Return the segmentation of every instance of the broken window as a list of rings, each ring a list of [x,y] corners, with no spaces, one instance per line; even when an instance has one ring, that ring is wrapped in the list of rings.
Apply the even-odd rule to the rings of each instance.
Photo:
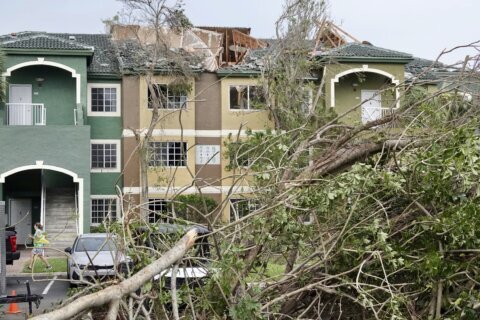
[[[229,94],[230,104],[230,109],[237,110],[243,110],[260,109],[264,105],[266,101],[265,96],[261,87],[256,86],[244,85],[237,85],[233,86],[230,86]]]
[[[188,95],[188,91],[184,89],[171,87],[165,84],[152,84],[153,90],[148,89],[148,108],[152,109],[156,100],[158,103],[158,108],[165,109],[182,109],[186,108],[187,99]]]

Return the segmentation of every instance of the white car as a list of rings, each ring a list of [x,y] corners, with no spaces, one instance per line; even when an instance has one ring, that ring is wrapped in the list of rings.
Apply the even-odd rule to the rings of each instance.
[[[72,286],[82,283],[82,279],[88,281],[94,278],[102,279],[109,277],[114,277],[117,273],[126,271],[127,264],[131,265],[131,260],[118,250],[114,235],[103,233],[92,233],[90,234],[84,234],[77,236],[72,247],[65,248],[65,252],[70,253],[67,262],[67,276]]]
[[[189,230],[195,228],[199,237],[193,247],[193,255],[178,266],[178,268],[175,274],[176,281],[176,287],[179,288],[185,284],[191,287],[195,287],[202,286],[213,270],[209,269],[210,251],[209,237],[210,231],[206,228],[198,225],[190,226],[185,226],[174,224],[160,223],[162,224],[158,224],[158,230],[155,234],[156,242],[151,236],[148,242],[148,245],[157,249],[158,249],[158,242],[163,242],[160,240],[181,235],[182,235]],[[155,280],[164,279],[164,287],[169,290],[171,286],[171,281],[173,274],[173,268],[169,268],[154,277]]]

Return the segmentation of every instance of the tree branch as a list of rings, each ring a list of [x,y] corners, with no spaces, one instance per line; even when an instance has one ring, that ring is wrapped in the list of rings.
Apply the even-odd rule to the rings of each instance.
[[[160,273],[167,268],[183,257],[188,250],[194,245],[197,234],[196,229],[192,229],[171,249],[158,259],[138,272],[130,278],[123,281],[117,285],[111,286],[99,291],[79,298],[73,302],[57,310],[32,318],[35,320],[57,320],[70,319],[83,311],[104,305],[113,301],[118,301],[124,296],[136,291],[145,283],[149,281],[156,275]]]

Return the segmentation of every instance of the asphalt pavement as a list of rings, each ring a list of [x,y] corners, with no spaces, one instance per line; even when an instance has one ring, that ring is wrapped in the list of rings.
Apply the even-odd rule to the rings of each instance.
[[[44,313],[46,311],[53,309],[62,301],[66,299],[69,286],[68,282],[64,277],[58,276],[38,277],[37,275],[34,279],[28,276],[21,276],[17,277],[7,276],[7,294],[11,296],[12,290],[15,290],[17,294],[27,294],[27,289],[25,283],[27,281],[29,282],[31,290],[31,294],[37,294],[42,296],[43,298],[38,309],[36,307],[33,303],[33,314],[36,315]],[[0,319],[12,320],[15,319],[25,319],[25,316],[28,312],[28,303],[18,303],[18,306],[22,313],[14,315],[6,313],[8,312],[10,306],[6,305],[0,307]]]

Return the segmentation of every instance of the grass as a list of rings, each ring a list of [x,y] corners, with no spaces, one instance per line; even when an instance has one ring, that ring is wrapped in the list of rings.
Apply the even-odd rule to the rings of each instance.
[[[33,269],[33,273],[56,272],[66,272],[67,270],[67,262],[66,258],[62,257],[53,257],[51,258],[47,258],[47,260],[52,267],[52,269],[48,270],[47,270],[45,265],[38,257],[35,261],[35,264]],[[31,273],[31,271],[28,267],[30,263],[30,260],[25,263],[25,264],[23,268],[23,272],[26,273]]]
[[[262,276],[260,275],[256,272],[255,271],[249,274],[247,278],[247,282],[254,282],[264,280],[270,280],[281,277],[284,274],[285,270],[285,264],[281,264],[274,262],[268,262],[265,271]]]

